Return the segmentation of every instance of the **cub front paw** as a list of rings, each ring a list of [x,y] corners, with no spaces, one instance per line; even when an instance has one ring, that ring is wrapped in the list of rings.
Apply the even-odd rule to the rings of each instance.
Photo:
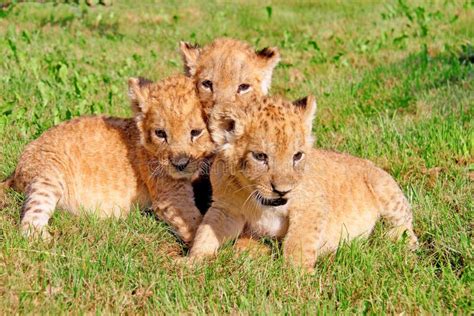
[[[305,252],[301,250],[286,249],[284,252],[284,258],[287,263],[296,268],[300,268],[304,270],[309,273],[313,273],[316,260],[316,255],[315,251],[307,251]]]

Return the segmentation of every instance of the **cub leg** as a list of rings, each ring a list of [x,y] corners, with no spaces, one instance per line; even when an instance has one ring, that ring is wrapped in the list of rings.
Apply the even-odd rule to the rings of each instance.
[[[62,186],[59,181],[50,179],[45,177],[37,177],[28,185],[25,191],[26,199],[23,205],[21,213],[21,230],[24,235],[28,237],[38,237],[44,240],[48,240],[52,237],[47,230],[48,221],[53,214],[55,208],[63,193],[62,190]]]
[[[177,183],[173,185],[168,185],[166,189],[160,188],[160,192],[156,189],[149,191],[154,193],[152,194],[153,200],[152,207],[157,216],[169,224],[174,228],[181,239],[186,243],[191,243],[194,238],[196,230],[202,220],[202,216],[199,210],[195,205],[194,200],[193,189],[190,183]]]
[[[393,240],[397,240],[406,232],[408,235],[409,241],[409,245],[411,249],[416,249],[418,246],[418,240],[413,230],[413,217],[410,205],[405,197],[402,194],[399,199],[391,202],[386,205],[382,212],[382,216],[392,227],[387,234],[389,238]]]
[[[408,235],[410,248],[415,249],[418,245],[418,240],[413,230],[413,216],[409,202],[394,179],[387,173],[379,169],[370,175],[371,177],[369,182],[373,190],[381,205],[381,217],[392,227],[388,233],[388,237],[394,240],[399,239],[405,231]]]
[[[288,231],[283,242],[283,252],[284,258],[293,264],[302,267],[311,273],[316,262],[318,250],[324,242],[324,232],[326,227],[327,219],[324,207],[307,205],[307,209],[290,208],[289,213],[289,224]]]
[[[242,231],[245,223],[245,221],[243,217],[234,216],[216,207],[211,206],[198,229],[196,235],[190,254],[190,257],[195,258],[200,258],[213,255],[217,252],[218,248],[226,241],[232,239],[237,238]]]

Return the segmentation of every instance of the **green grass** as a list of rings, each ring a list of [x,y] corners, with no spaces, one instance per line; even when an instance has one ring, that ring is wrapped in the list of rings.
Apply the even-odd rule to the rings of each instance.
[[[416,231],[422,245],[415,253],[407,252],[401,243],[392,243],[383,238],[384,227],[380,223],[371,238],[344,246],[335,254],[320,259],[314,275],[304,275],[285,266],[276,250],[273,255],[256,258],[234,256],[230,247],[225,248],[216,260],[192,270],[174,260],[184,251],[166,225],[136,211],[128,218],[120,221],[79,218],[58,211],[51,221],[51,231],[55,237],[52,244],[30,244],[18,234],[19,210],[23,196],[11,192],[9,206],[0,212],[0,313],[120,312],[127,313],[315,313],[409,313],[472,314],[474,285],[473,252],[472,242],[474,179],[474,65],[458,61],[474,44],[474,3],[470,1],[304,1],[248,2],[237,4],[208,1],[182,1],[162,2],[117,0],[112,7],[87,7],[82,4],[20,3],[0,9],[0,177],[11,173],[24,146],[54,124],[80,115],[104,113],[122,116],[130,115],[126,93],[126,77],[140,75],[157,79],[182,71],[176,43],[182,39],[206,43],[218,36],[238,37],[260,47],[271,45],[279,46],[284,59],[275,71],[272,92],[294,98],[310,93],[317,95],[319,110],[314,129],[320,147],[343,151],[372,160],[395,176],[413,205]]]

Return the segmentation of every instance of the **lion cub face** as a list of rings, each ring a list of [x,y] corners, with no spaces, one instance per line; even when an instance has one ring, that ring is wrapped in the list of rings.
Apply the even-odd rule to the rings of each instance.
[[[219,159],[224,162],[225,168],[224,172],[236,177],[242,188],[263,206],[276,206],[285,205],[292,195],[292,191],[299,183],[304,173],[306,161],[306,154],[312,149],[313,141],[311,133],[316,107],[315,99],[311,96],[291,103],[278,98],[262,97],[255,97],[245,104],[217,105],[213,111],[210,120],[210,127],[212,137],[219,147],[219,155],[215,163],[218,168]]]
[[[188,179],[197,171],[203,159],[211,153],[213,146],[204,118],[204,114],[192,80],[182,75],[154,83],[142,78],[129,78],[129,93],[132,107],[140,134],[141,143],[150,155],[155,158],[161,168],[159,169],[176,179]]]
[[[201,101],[205,107],[207,112],[216,104],[226,102],[234,102],[240,99],[245,99],[253,95],[266,95],[270,87],[273,69],[281,59],[277,48],[265,48],[259,51],[255,51],[246,43],[232,39],[220,38],[203,48],[183,42],[180,43],[180,48],[184,61],[186,74],[194,78]]]

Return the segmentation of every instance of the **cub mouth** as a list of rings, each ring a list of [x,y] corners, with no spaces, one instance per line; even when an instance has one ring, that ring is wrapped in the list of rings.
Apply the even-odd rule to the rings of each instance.
[[[266,198],[265,198],[258,199],[262,205],[269,206],[281,206],[286,204],[288,200],[289,199],[281,198],[270,199]]]

